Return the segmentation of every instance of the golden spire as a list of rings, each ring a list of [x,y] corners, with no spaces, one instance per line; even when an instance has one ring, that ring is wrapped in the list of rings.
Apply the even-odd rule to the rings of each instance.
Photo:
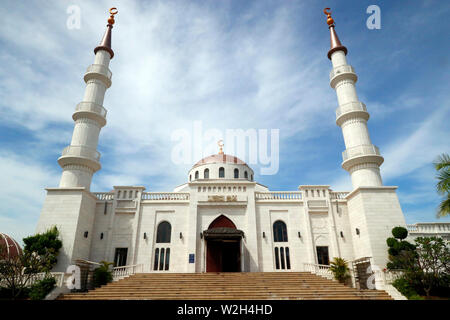
[[[117,8],[114,7],[109,9],[109,13],[111,14],[109,19],[108,20],[108,24],[113,25],[115,22],[114,17],[118,12]]]
[[[334,21],[332,17],[331,18],[331,13],[332,13],[330,8],[325,8],[323,11],[326,16],[327,14],[327,23],[329,26],[334,25]]]
[[[219,140],[218,143],[219,149],[219,153],[217,154],[223,154],[223,147],[224,145],[223,140]]]
[[[336,51],[343,51],[346,55],[347,53],[347,47],[343,46],[339,39],[335,30],[335,27],[334,20],[331,16],[331,12],[332,13],[330,8],[325,8],[323,11],[326,16],[327,14],[327,23],[329,27],[330,31],[330,49],[328,53],[328,57],[331,61],[331,55]]]
[[[114,7],[109,9],[110,17],[108,18],[108,22],[107,29],[102,39],[100,44],[94,49],[94,53],[96,54],[98,50],[102,50],[107,51],[110,55],[111,60],[114,56],[114,53],[111,46],[112,31],[113,25],[115,22],[114,17],[118,12],[117,8]]]

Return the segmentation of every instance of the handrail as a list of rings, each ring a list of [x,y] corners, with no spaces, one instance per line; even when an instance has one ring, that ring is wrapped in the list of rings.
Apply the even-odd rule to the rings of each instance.
[[[124,266],[114,267],[112,271],[113,280],[117,281],[126,277],[134,274],[143,272],[143,264],[135,264],[137,265],[132,265]]]
[[[311,272],[311,273],[319,275],[325,277],[329,279],[333,279],[334,277],[330,269],[330,266],[328,265],[317,264],[309,263],[303,263],[304,269],[304,271]]]

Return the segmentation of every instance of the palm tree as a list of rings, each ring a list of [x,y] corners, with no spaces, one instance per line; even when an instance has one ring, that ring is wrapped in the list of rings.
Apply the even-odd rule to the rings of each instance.
[[[438,172],[437,176],[438,182],[436,186],[438,194],[445,196],[444,197],[439,206],[437,217],[442,217],[446,216],[450,214],[450,156],[447,154],[441,154],[434,163],[435,168]]]

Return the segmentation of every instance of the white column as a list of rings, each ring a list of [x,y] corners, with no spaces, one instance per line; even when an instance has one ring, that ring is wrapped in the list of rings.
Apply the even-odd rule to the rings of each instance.
[[[100,161],[100,155],[97,150],[99,136],[101,128],[106,124],[106,110],[103,106],[103,102],[106,90],[111,86],[111,73],[109,69],[110,57],[110,53],[104,50],[98,50],[95,56],[94,64],[90,66],[84,76],[86,87],[83,101],[78,104],[72,117],[75,122],[71,143],[63,152],[58,161],[63,170],[59,186],[62,188],[79,187],[83,187],[89,190],[93,174],[101,168]]]
[[[352,67],[347,64],[346,53],[344,50],[336,50],[331,55],[331,60],[333,67],[330,77],[330,85],[336,92],[339,106],[336,111],[336,124],[341,127],[346,148],[343,154],[343,160],[342,167],[350,173],[352,180],[352,184],[354,188],[362,186],[382,186],[382,181],[379,167],[384,161],[377,147],[373,145],[370,139],[367,123],[369,115],[364,104],[358,100],[355,84],[357,80],[357,76]]]

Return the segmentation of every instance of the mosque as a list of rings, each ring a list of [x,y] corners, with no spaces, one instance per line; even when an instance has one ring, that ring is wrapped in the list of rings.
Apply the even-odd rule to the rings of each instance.
[[[100,130],[106,125],[107,111],[103,105],[105,93],[112,83],[112,74],[109,67],[114,55],[111,42],[115,10],[112,10],[105,33],[99,45],[94,49],[95,59],[84,75],[86,86],[84,98],[76,107],[72,117],[75,123],[71,142],[63,151],[58,160],[63,172],[58,187],[48,188],[36,232],[42,232],[54,225],[58,227],[63,244],[55,271],[63,271],[77,259],[92,261],[113,261],[116,266],[142,265],[142,272],[180,273],[223,272],[271,272],[302,271],[310,265],[328,265],[332,257],[341,257],[349,261],[363,261],[367,264],[384,268],[387,260],[386,240],[395,226],[407,226],[396,192],[397,187],[383,185],[379,169],[384,160],[378,148],[371,141],[368,129],[369,112],[364,103],[359,101],[356,90],[357,75],[354,69],[347,61],[347,49],[339,40],[331,14],[326,11],[331,43],[327,56],[331,62],[330,85],[337,95],[336,124],[341,128],[345,143],[342,166],[350,175],[353,188],[350,192],[334,191],[327,185],[302,185],[295,191],[274,191],[255,181],[252,168],[238,157],[224,153],[221,146],[218,152],[196,162],[186,175],[186,182],[169,192],[147,192],[143,186],[114,186],[111,192],[91,192],[90,187],[93,174],[101,169],[100,154],[97,150]]]

